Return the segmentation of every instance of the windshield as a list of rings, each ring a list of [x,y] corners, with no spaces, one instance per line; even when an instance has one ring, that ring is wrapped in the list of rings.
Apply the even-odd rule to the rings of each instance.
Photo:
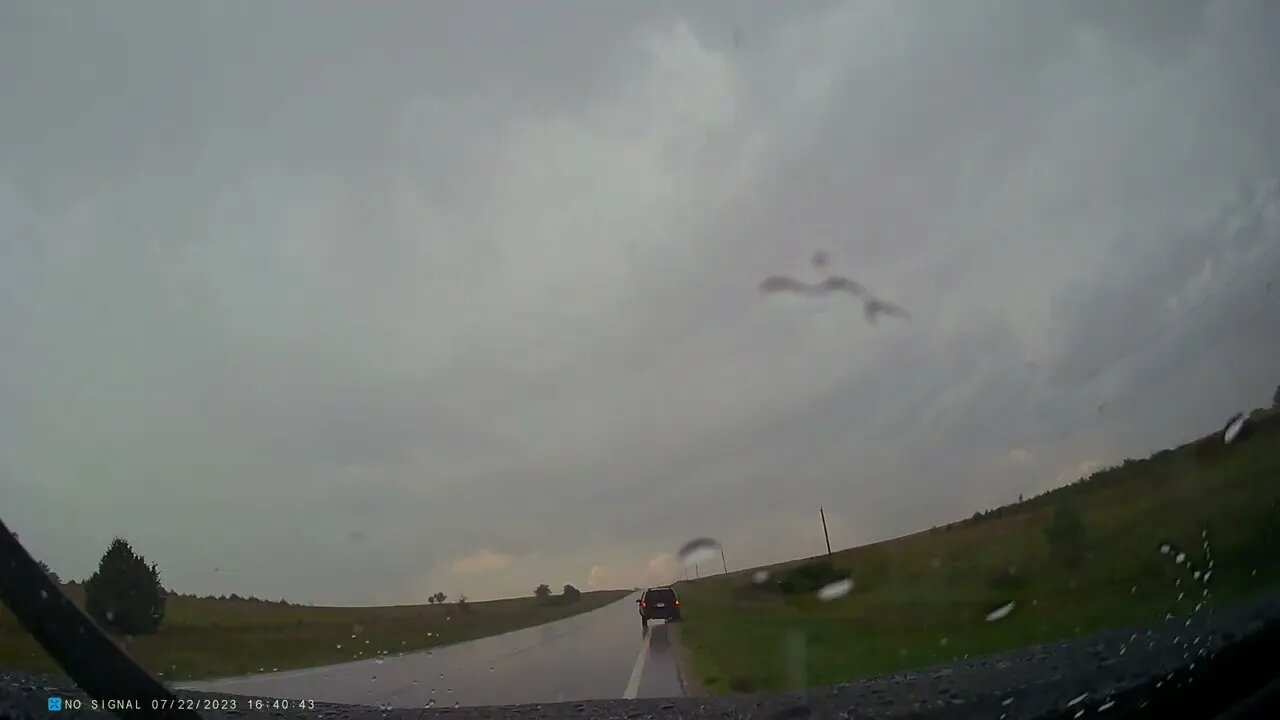
[[[173,689],[400,708],[735,696],[844,687],[904,708],[992,701],[993,717],[1031,703],[1100,710],[1129,682],[1207,660],[1280,604],[1280,135],[1280,10],[1269,0],[1082,2],[858,0],[839,2],[180,3],[136,1],[107,3],[5,2],[0,18],[0,518],[67,596],[151,675]],[[12,609],[0,607],[0,684],[55,688],[66,672]]]

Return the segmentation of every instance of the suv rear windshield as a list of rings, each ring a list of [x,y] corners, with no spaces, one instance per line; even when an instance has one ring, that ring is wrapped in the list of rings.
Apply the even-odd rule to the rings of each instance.
[[[673,591],[669,589],[651,589],[646,592],[646,601],[651,602],[671,602],[675,600],[675,595]]]

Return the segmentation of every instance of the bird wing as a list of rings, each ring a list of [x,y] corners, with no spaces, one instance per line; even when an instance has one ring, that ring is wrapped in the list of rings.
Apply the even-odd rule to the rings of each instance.
[[[839,276],[832,276],[822,282],[822,288],[828,291],[843,291],[859,297],[863,296],[865,292],[864,288],[857,282],[845,277]]]
[[[902,308],[896,305],[877,298],[870,298],[865,303],[865,315],[867,320],[873,324],[876,322],[877,315],[882,314],[904,318],[909,318],[908,313]]]
[[[800,281],[784,276],[775,275],[767,277],[761,284],[760,288],[764,293],[785,291],[792,292],[804,292],[812,290],[810,286]]]

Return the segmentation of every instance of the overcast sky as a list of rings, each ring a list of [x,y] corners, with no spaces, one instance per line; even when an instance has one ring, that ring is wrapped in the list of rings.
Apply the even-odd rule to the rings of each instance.
[[[88,575],[113,534],[127,536],[179,592],[252,594],[328,604],[419,602],[435,590],[481,598],[529,594],[536,584],[612,587],[669,581],[680,542],[703,534],[723,539],[731,569],[821,552],[820,504],[839,548],[940,524],[1216,428],[1235,411],[1266,404],[1280,378],[1280,290],[1266,290],[1280,269],[1279,6],[1270,0],[711,2],[29,2],[0,3],[0,510],[33,552],[68,578]],[[866,324],[856,299],[762,297],[757,284],[771,272],[816,278],[809,256],[827,250],[831,267],[908,309],[912,319]]]

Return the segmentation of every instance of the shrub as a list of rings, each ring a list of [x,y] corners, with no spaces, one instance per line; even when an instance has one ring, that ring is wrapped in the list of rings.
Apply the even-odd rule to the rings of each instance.
[[[165,614],[165,595],[155,563],[148,564],[123,538],[115,538],[102,557],[97,569],[85,584],[86,611],[101,625],[115,632],[132,635],[150,634],[159,629]]]

